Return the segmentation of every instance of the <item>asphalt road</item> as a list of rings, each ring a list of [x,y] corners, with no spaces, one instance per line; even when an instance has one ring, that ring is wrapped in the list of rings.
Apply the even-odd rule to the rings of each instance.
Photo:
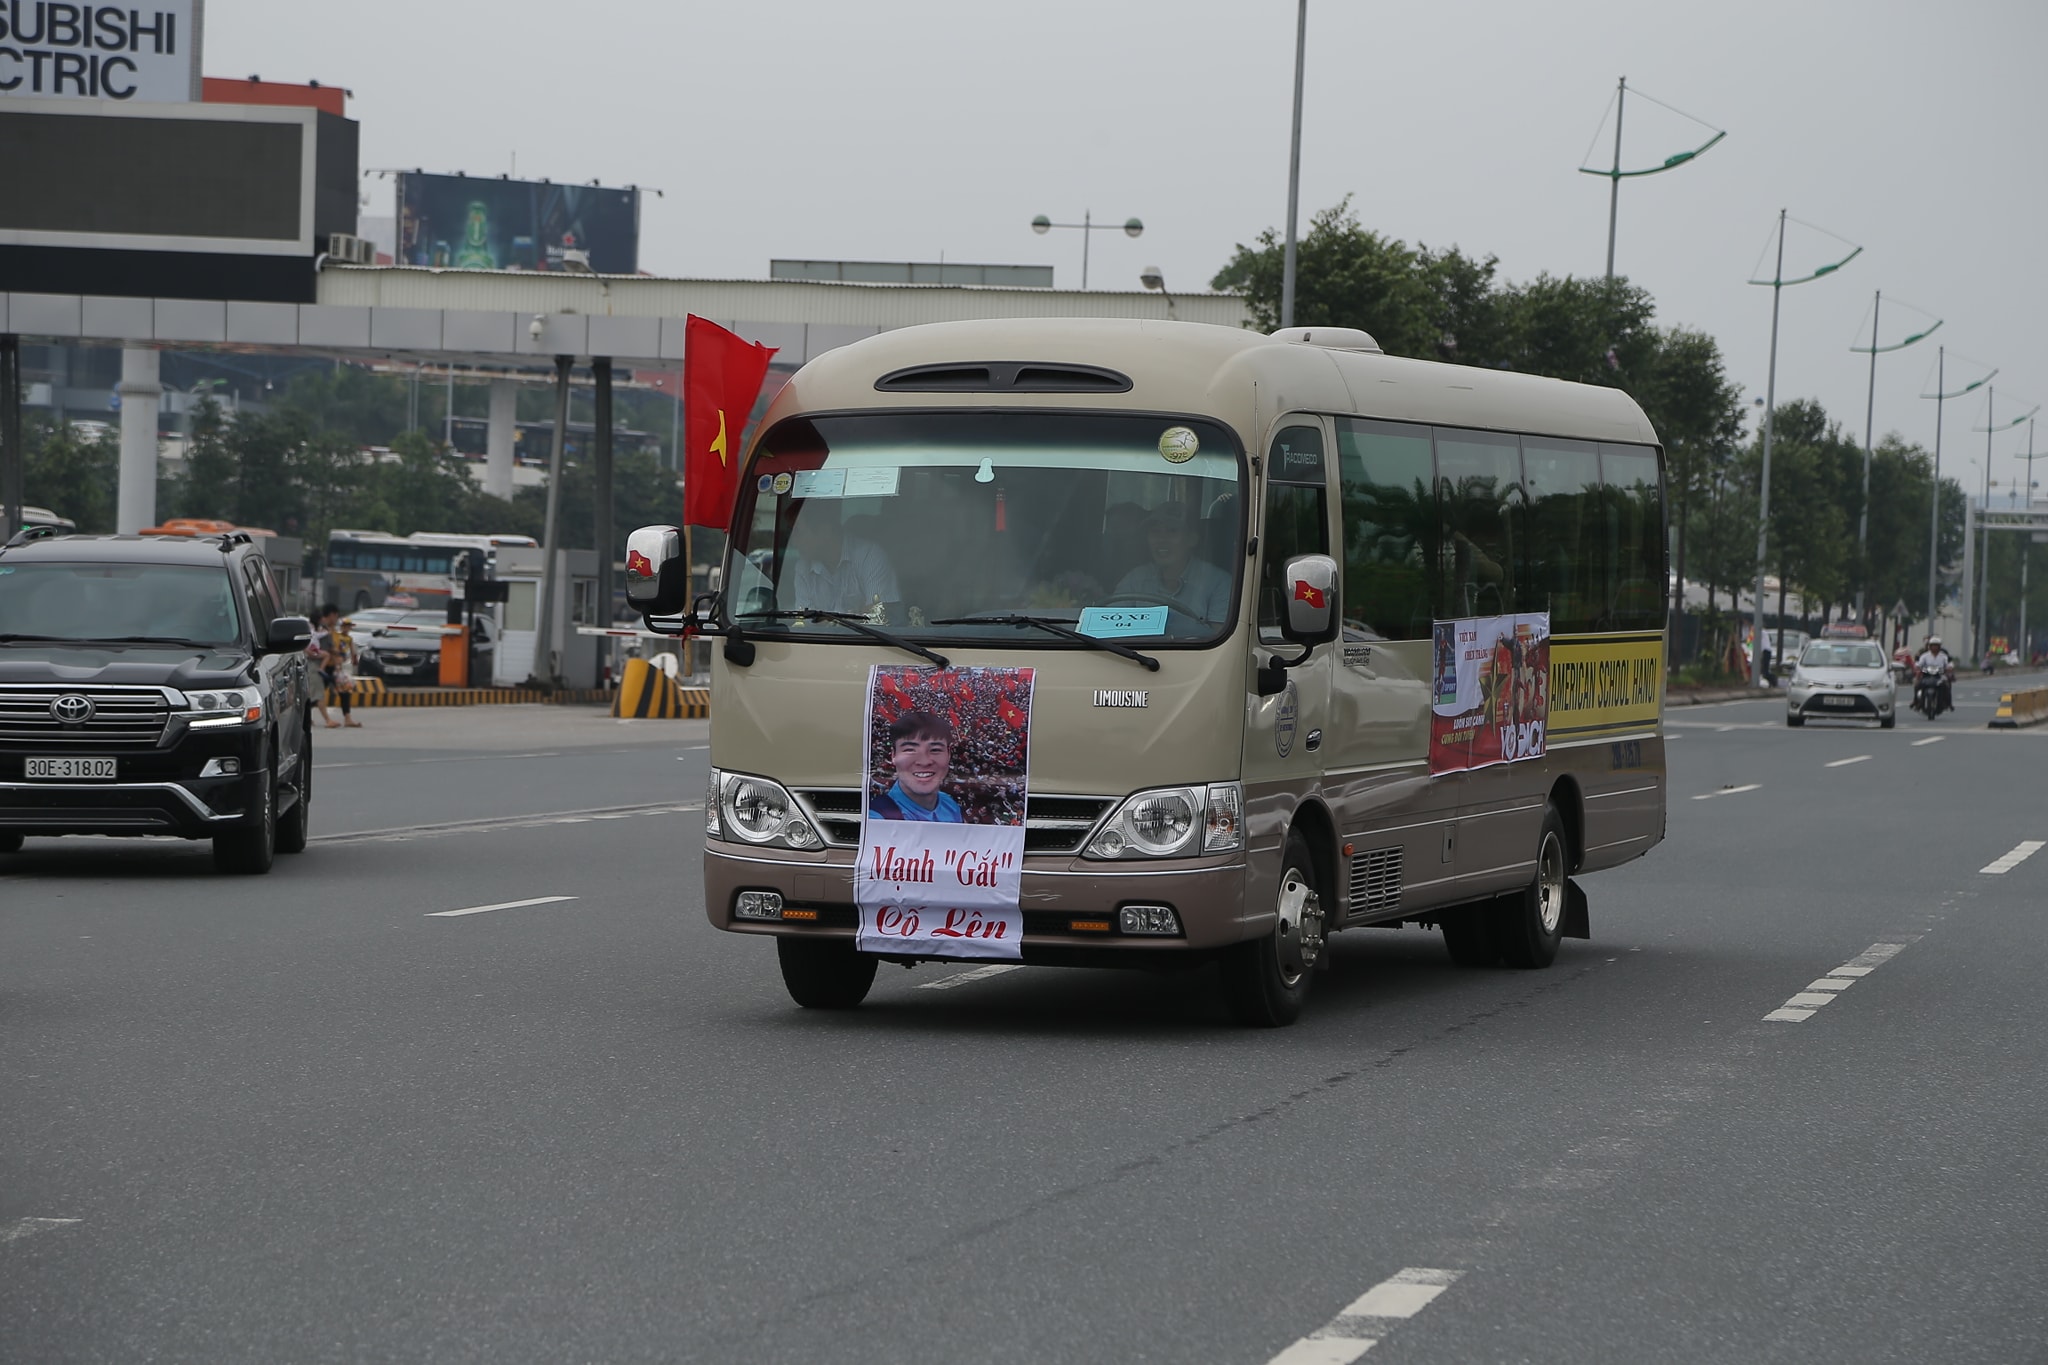
[[[1430,932],[1344,934],[1303,1023],[1272,1033],[1230,1027],[1202,975],[887,967],[860,1013],[809,1015],[787,1003],[767,944],[710,930],[697,877],[706,727],[545,709],[367,713],[365,730],[319,734],[315,846],[258,882],[217,877],[200,846],[36,840],[0,868],[0,1361],[408,1361],[1291,1362],[1348,1360],[1370,1338],[1374,1362],[2048,1361],[2048,1080],[2040,1002],[2048,945],[2048,855],[1999,862],[2026,840],[2048,840],[2048,730],[1993,734],[1985,685],[1965,684],[1960,713],[1887,731],[1815,724],[1789,732],[1774,701],[1674,709],[1670,837],[1647,860],[1588,879],[1593,931],[1544,972],[1454,969]],[[462,916],[439,911],[569,897]]]

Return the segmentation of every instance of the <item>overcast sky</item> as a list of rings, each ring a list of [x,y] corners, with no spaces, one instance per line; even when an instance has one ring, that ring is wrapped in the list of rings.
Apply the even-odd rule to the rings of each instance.
[[[341,84],[353,91],[364,166],[505,172],[663,188],[643,211],[642,268],[681,277],[765,278],[770,257],[1050,263],[1062,288],[1080,284],[1081,233],[1031,234],[1029,219],[1144,219],[1143,239],[1095,235],[1091,286],[1134,289],[1142,266],[1159,264],[1176,292],[1202,289],[1239,243],[1283,222],[1295,7],[1291,0],[864,0],[614,0],[581,6],[553,0],[351,0],[211,0],[206,34],[208,74]],[[1496,255],[1507,279],[1604,271],[1609,182],[1579,173],[1618,79],[1729,134],[1691,166],[1622,184],[1617,270],[1653,291],[1661,319],[1715,335],[1739,384],[1760,398],[1767,372],[1771,290],[1748,287],[1781,207],[1866,249],[1840,274],[1784,292],[1778,396],[1816,398],[1861,438],[1869,362],[1847,348],[1867,341],[1872,291],[1886,292],[1885,343],[1927,325],[1892,299],[1946,320],[1936,337],[1878,362],[1877,426],[1932,444],[1934,346],[1948,343],[1952,389],[1997,366],[1997,421],[2048,399],[2047,296],[2048,6],[2037,0],[1649,3],[1310,0],[1301,219],[1349,194],[1366,225],[1402,240]],[[1624,166],[1653,165],[1709,136],[1698,125],[1631,98],[1624,128]],[[1986,415],[1983,390],[1948,407],[1943,470],[1981,481]],[[1786,276],[1801,275],[1848,249],[1798,226],[1787,239]],[[1993,478],[2018,478],[2025,426],[1996,438]],[[373,215],[392,212],[389,180],[368,180]],[[1611,160],[1611,122],[1591,164]]]

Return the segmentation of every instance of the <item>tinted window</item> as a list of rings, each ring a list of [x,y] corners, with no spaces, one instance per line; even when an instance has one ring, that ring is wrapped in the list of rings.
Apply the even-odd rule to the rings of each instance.
[[[1434,595],[1431,572],[1437,553],[1437,525],[1434,507],[1431,440],[1427,428],[1353,419],[1338,420],[1338,455],[1342,512],[1344,620],[1349,629],[1391,640],[1431,638]]]
[[[1656,630],[1663,624],[1667,591],[1663,498],[1658,456],[1655,449],[1602,443],[1600,450],[1603,477],[1602,568],[1606,592],[1602,630]]]
[[[232,645],[239,641],[242,590],[221,566],[200,567],[126,563],[114,564],[32,563],[0,566],[0,638],[12,634],[45,636],[65,640],[105,640],[132,637],[154,637],[211,645]]]
[[[1440,619],[1502,615],[1515,609],[1523,514],[1518,442],[1515,437],[1439,428],[1435,432],[1442,575],[1438,614]]]
[[[1564,634],[1590,630],[1605,601],[1590,556],[1598,539],[1593,530],[1601,514],[1600,462],[1595,444],[1543,437],[1524,437],[1521,446],[1528,500],[1528,549],[1525,574],[1518,593],[1518,611],[1549,611],[1553,633]]]
[[[1270,456],[1264,527],[1261,532],[1261,570],[1258,595],[1258,617],[1261,639],[1280,641],[1280,626],[1285,610],[1285,567],[1289,559],[1302,555],[1328,553],[1326,492],[1322,479],[1324,456],[1322,433],[1317,427],[1289,427],[1276,436]]]

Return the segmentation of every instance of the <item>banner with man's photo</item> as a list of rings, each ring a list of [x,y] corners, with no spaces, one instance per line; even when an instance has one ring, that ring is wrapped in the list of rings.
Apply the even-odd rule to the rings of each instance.
[[[860,950],[901,955],[1020,960],[1022,933],[1021,890],[1034,675],[1032,668],[966,667],[931,670],[912,665],[871,667],[865,716],[863,797],[866,811],[855,877]]]
[[[1435,622],[1430,765],[1431,774],[1461,771],[1540,757],[1545,753],[1549,703],[1550,624],[1547,612]]]

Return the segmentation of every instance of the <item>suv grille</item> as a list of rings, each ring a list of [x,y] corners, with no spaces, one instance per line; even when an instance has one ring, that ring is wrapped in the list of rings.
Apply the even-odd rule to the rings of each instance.
[[[160,741],[168,721],[169,707],[163,693],[155,689],[114,689],[95,687],[52,687],[40,685],[33,688],[0,688],[0,743],[93,746],[154,746]],[[92,702],[94,715],[81,724],[62,724],[52,712],[52,704],[61,697],[84,696]]]
[[[1060,854],[1080,851],[1088,835],[1114,803],[1114,797],[1032,796],[1028,802],[1025,845],[1026,853]],[[810,810],[828,846],[855,849],[859,844],[864,812],[859,789],[796,789],[793,794]]]

